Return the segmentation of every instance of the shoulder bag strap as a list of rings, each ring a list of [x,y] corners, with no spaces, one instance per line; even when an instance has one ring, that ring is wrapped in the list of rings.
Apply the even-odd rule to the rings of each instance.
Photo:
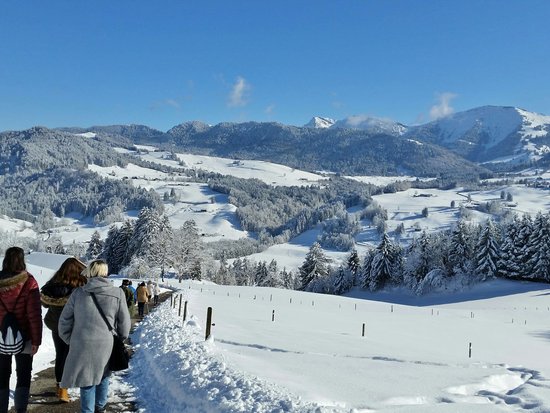
[[[95,293],[90,293],[91,296],[101,316],[111,332],[114,334],[114,331],[111,325],[105,315],[99,304],[95,295]]]

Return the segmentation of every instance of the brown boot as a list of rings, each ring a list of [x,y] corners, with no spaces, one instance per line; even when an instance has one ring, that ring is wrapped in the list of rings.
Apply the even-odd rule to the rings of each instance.
[[[68,389],[64,388],[59,388],[59,390],[58,397],[60,402],[62,402],[67,403],[71,401],[68,394]]]

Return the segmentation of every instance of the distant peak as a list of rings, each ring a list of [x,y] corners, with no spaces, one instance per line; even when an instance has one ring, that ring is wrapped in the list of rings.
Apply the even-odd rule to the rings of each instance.
[[[407,127],[401,123],[388,119],[373,117],[366,115],[354,115],[338,121],[332,126],[333,128],[356,129],[364,130],[377,133],[385,133],[397,136],[403,135],[407,131]]]
[[[322,129],[326,128],[330,128],[331,126],[335,124],[335,120],[325,117],[319,117],[315,116],[305,125],[304,126],[308,128]]]

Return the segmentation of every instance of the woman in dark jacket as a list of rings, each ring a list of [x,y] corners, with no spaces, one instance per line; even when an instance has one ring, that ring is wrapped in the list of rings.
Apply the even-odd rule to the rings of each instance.
[[[80,273],[85,269],[85,265],[76,258],[68,258],[63,263],[56,273],[53,276],[41,289],[41,297],[42,305],[48,309],[44,319],[46,326],[51,330],[56,354],[55,363],[55,375],[57,387],[57,396],[61,402],[69,402],[68,389],[58,386],[61,381],[66,358],[69,351],[69,346],[59,337],[58,330],[58,324],[61,313],[71,294],[74,289],[83,285],[86,283],[86,278]]]
[[[6,250],[0,275],[0,326],[8,311],[13,312],[20,329],[27,341],[21,353],[15,355],[17,380],[14,399],[15,408],[17,413],[25,413],[27,410],[30,388],[32,365],[32,361],[41,343],[42,335],[42,324],[39,287],[34,277],[26,271],[26,265],[24,259],[24,251],[18,247],[11,247]],[[7,413],[9,404],[9,386],[12,369],[12,355],[0,354],[0,413]]]

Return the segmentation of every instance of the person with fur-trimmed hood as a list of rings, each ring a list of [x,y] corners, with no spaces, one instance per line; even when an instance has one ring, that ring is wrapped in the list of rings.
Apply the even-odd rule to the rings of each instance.
[[[55,361],[55,374],[57,393],[58,398],[62,402],[70,402],[67,388],[59,387],[62,377],[65,363],[69,350],[69,346],[59,337],[58,328],[58,324],[61,313],[70,296],[74,289],[86,284],[87,279],[80,273],[87,267],[80,260],[71,257],[66,259],[61,266],[47,283],[41,288],[41,297],[42,305],[48,309],[43,321],[51,331],[56,354]]]
[[[8,312],[12,312],[23,335],[26,340],[25,344],[21,352],[15,355],[17,380],[14,398],[14,404],[17,413],[26,413],[29,398],[33,357],[41,344],[42,336],[42,323],[39,286],[36,280],[26,269],[23,249],[16,247],[11,247],[6,250],[0,275],[0,326]],[[9,387],[12,368],[12,354],[0,354],[0,413],[6,413],[8,409],[10,391]]]
[[[69,353],[67,357],[60,386],[64,388],[80,387],[80,393],[81,413],[93,413],[104,412],[108,397],[110,371],[108,365],[113,346],[113,334],[109,329],[98,308],[100,308],[111,325],[121,339],[128,338],[131,322],[124,292],[121,288],[115,287],[108,279],[108,267],[106,262],[102,260],[93,260],[83,272],[88,279],[86,284],[74,290],[64,308],[59,319],[58,328],[60,338],[69,345]],[[93,301],[96,296],[97,306]]]

